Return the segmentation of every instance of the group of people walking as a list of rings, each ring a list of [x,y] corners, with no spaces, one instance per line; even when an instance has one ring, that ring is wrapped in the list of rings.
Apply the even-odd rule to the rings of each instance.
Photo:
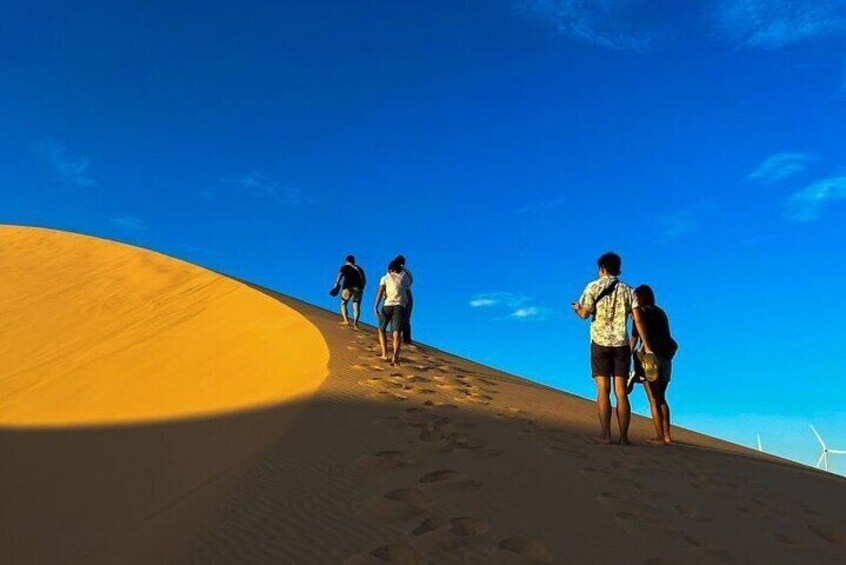
[[[619,255],[610,252],[602,255],[597,263],[600,278],[588,284],[578,301],[571,304],[573,311],[582,319],[591,318],[591,372],[597,389],[597,410],[600,426],[600,442],[612,444],[610,394],[612,386],[617,400],[616,413],[619,430],[619,443],[627,446],[631,411],[628,397],[636,382],[642,382],[648,396],[656,435],[654,440],[668,445],[672,443],[670,424],[670,410],[666,396],[672,372],[672,360],[679,346],[671,335],[668,316],[656,303],[653,290],[647,285],[641,285],[633,289],[620,280],[622,261]],[[633,320],[631,337],[628,333],[629,318]]]
[[[637,382],[643,383],[649,401],[656,434],[654,441],[671,445],[670,410],[666,396],[672,372],[672,360],[679,347],[671,335],[668,316],[656,303],[653,290],[647,284],[632,288],[620,280],[622,261],[619,255],[610,252],[602,255],[597,262],[599,278],[589,283],[578,301],[571,304],[573,311],[582,319],[591,319],[591,372],[597,389],[597,411],[600,427],[599,442],[612,444],[611,423],[612,411],[610,397],[612,387],[617,401],[616,410],[620,444],[627,445],[631,410],[628,397]],[[390,361],[391,365],[397,365],[402,343],[411,344],[411,316],[413,301],[411,289],[413,277],[402,254],[388,264],[386,273],[380,280],[373,309],[379,322],[378,333],[382,359]],[[334,296],[340,294],[342,323],[350,326],[348,303],[352,301],[353,311],[352,327],[358,328],[366,276],[363,268],[356,264],[355,256],[349,255],[340,269],[330,294]],[[389,357],[386,333],[389,328],[392,335],[392,349]],[[633,322],[630,336],[627,328],[630,318]]]
[[[402,255],[397,255],[388,265],[386,274],[380,279],[374,306],[374,312],[379,322],[378,333],[382,359],[389,360],[392,366],[399,364],[401,344],[412,345],[411,324],[411,316],[413,305],[413,297],[411,289],[413,282],[413,275],[406,265],[406,258]],[[356,264],[355,256],[349,255],[340,269],[330,294],[334,296],[341,295],[342,324],[350,325],[348,309],[348,302],[353,303],[353,320],[351,325],[357,329],[359,325],[363,293],[366,283],[366,275],[364,269]],[[389,358],[386,333],[389,327],[392,335],[392,350]]]

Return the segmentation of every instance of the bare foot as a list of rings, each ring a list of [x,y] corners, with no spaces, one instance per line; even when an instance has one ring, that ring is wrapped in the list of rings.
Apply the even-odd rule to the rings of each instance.
[[[671,445],[673,442],[671,437],[667,436],[668,437],[663,438],[663,443],[666,445]]]
[[[339,322],[340,325],[349,326],[349,321],[345,320],[341,320],[343,321]]]
[[[385,354],[379,356],[380,359],[386,361],[389,359],[387,355]]]
[[[619,443],[622,446],[632,446],[633,444],[625,437],[621,437]]]
[[[649,438],[647,441],[654,444],[661,444],[665,443],[665,442],[664,438],[654,437],[656,438]]]
[[[592,438],[591,438],[593,442],[598,444],[601,445],[612,445],[613,443],[612,439],[610,436],[604,437],[606,436],[597,436]]]
[[[398,366],[400,365],[399,358],[397,357],[393,357],[391,360],[391,366]]]

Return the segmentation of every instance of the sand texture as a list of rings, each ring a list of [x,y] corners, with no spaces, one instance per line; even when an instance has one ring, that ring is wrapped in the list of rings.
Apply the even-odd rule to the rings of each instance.
[[[345,563],[349,564],[532,563],[846,563],[846,480],[689,431],[677,430],[678,445],[668,448],[647,443],[652,423],[635,417],[631,435],[636,447],[602,446],[590,441],[596,427],[593,403],[424,346],[404,351],[402,365],[394,369],[378,359],[373,329],[355,331],[339,325],[335,314],[152,252],[84,236],[33,228],[1,227],[0,232],[0,510],[0,563]]]

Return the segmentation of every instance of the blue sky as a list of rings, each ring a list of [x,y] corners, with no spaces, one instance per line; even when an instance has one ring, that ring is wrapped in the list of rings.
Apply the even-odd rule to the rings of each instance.
[[[583,396],[594,395],[588,368],[588,327],[566,309],[595,274],[595,258],[608,249],[624,257],[624,281],[652,284],[681,345],[670,394],[677,422],[751,446],[759,432],[767,450],[805,462],[817,461],[818,449],[807,425],[813,422],[835,448],[846,448],[846,354],[846,301],[842,297],[846,201],[846,2],[819,0],[660,1],[470,0],[426,3],[270,2],[21,3],[7,7],[0,25],[0,221],[56,227],[110,237],[163,251],[334,309],[327,291],[345,253],[355,253],[374,280],[395,253],[405,253],[416,276],[415,331],[426,342]]]

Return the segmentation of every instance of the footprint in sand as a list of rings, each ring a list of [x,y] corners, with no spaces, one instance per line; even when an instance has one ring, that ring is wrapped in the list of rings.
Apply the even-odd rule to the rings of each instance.
[[[499,457],[505,454],[505,450],[494,448],[484,448],[475,450],[471,453],[480,458],[492,458]]]
[[[622,493],[611,491],[604,491],[597,494],[597,499],[600,503],[605,504],[619,503],[626,500],[626,497]]]
[[[414,465],[416,461],[403,451],[395,450],[385,450],[369,455],[364,455],[358,458],[356,462],[360,467],[371,470],[383,471],[392,470]]]
[[[390,391],[379,391],[370,394],[369,397],[373,399],[379,400],[400,401],[405,401],[407,398],[407,396],[402,394],[389,392]]]
[[[478,404],[485,405],[489,405],[493,401],[493,397],[489,395],[478,393],[472,392],[467,395],[467,399]]]
[[[476,377],[475,380],[477,383],[481,383],[488,386],[495,387],[499,386],[499,383],[483,377]]]
[[[797,539],[787,534],[777,533],[772,537],[782,544],[791,548],[802,548],[806,546],[803,543]]]
[[[484,442],[480,439],[465,433],[454,431],[453,430],[462,428],[456,428],[449,425],[452,419],[446,418],[442,419],[430,425],[425,426],[418,435],[418,440],[430,444],[428,448],[433,448],[437,451],[445,453],[450,452],[456,449],[478,449],[486,446]],[[456,426],[462,426],[462,424],[456,424]]]
[[[715,547],[715,544],[703,538],[693,535],[684,535],[684,541],[688,544],[694,547],[702,549],[720,549]]]
[[[462,491],[476,490],[482,486],[482,481],[470,478],[464,474],[452,469],[447,469],[428,473],[419,478],[421,484],[436,488],[439,490]]]
[[[488,531],[489,527],[487,523],[481,520],[469,517],[457,517],[453,518],[430,518],[426,519],[413,529],[412,533],[416,536],[424,535],[432,532],[445,530],[454,535],[460,537],[466,537],[483,534]]]
[[[449,418],[443,418],[440,426],[442,430],[451,433],[466,433],[476,429],[477,425],[472,423],[466,422],[455,421]]]
[[[374,556],[388,563],[400,565],[424,565],[428,562],[423,556],[410,546],[404,543],[396,543],[381,547],[371,552]]]
[[[398,390],[405,390],[409,391],[412,390],[412,386],[394,378],[389,379],[391,380],[384,381],[384,385],[386,388]]]
[[[358,555],[346,561],[346,565],[375,565],[387,563],[399,565],[424,565],[428,562],[426,558],[410,545],[402,542],[382,546],[366,554]]]
[[[822,525],[809,524],[807,527],[810,532],[829,543],[842,545],[846,543],[846,531],[843,527],[838,528]]]
[[[447,402],[427,400],[423,403],[426,406],[432,407],[445,410],[457,410],[459,406]]]
[[[517,554],[524,558],[527,562],[534,563],[553,563],[554,559],[552,554],[548,548],[538,541],[520,537],[510,537],[500,541],[498,547],[502,550]]]
[[[414,518],[427,511],[431,505],[431,500],[425,493],[420,490],[412,488],[400,488],[385,493],[381,498],[368,501],[362,508],[362,513],[369,518],[381,522],[403,522]]]
[[[429,518],[425,520],[412,530],[412,534],[419,541],[415,544],[428,553],[437,554],[446,551],[453,551],[462,546],[477,545],[480,536],[487,532],[489,526],[483,521],[470,517],[440,518]]]

